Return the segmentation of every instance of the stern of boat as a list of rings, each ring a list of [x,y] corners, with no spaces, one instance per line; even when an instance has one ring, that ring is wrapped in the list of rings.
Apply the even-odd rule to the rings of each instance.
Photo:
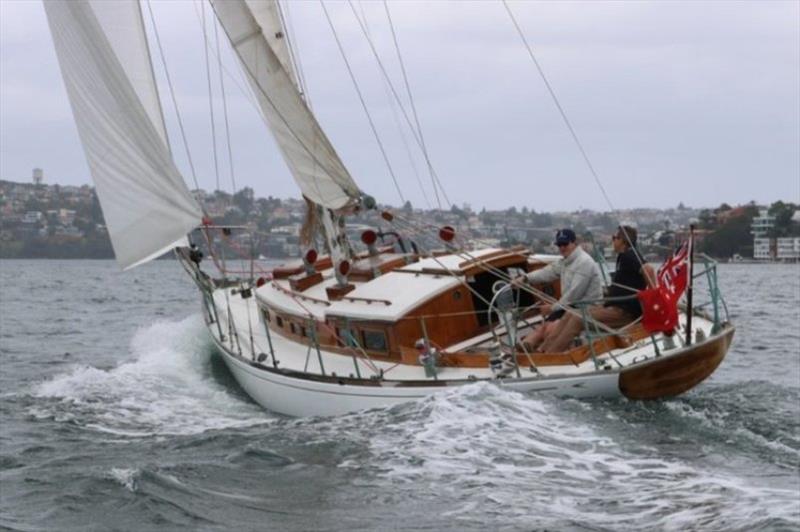
[[[710,376],[722,362],[731,344],[735,328],[729,324],[724,326],[717,334],[700,343],[696,343],[670,355],[663,355],[635,365],[620,372],[619,381],[620,392],[629,399],[642,400],[656,399],[676,396],[690,390]]]

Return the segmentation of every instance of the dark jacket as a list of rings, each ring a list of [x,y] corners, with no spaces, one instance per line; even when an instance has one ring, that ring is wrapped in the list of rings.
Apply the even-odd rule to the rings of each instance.
[[[642,269],[645,262],[636,248],[630,248],[617,255],[616,269],[612,277],[612,283],[608,291],[608,298],[636,296],[637,291],[647,288],[647,284]],[[642,313],[638,299],[634,298],[622,301],[606,301],[605,306],[610,306],[622,308],[630,315],[638,318]]]

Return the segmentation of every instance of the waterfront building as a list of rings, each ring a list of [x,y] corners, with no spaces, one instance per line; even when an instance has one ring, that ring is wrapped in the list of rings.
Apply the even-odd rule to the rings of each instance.
[[[764,237],[768,235],[769,230],[773,228],[775,223],[775,217],[770,215],[769,214],[767,209],[764,208],[759,210],[759,215],[753,218],[751,228],[751,233],[756,237]]]
[[[757,260],[771,260],[775,258],[775,254],[772,249],[771,242],[769,235],[770,230],[774,227],[775,221],[775,217],[770,215],[765,207],[759,210],[759,215],[753,218],[751,226],[751,233],[754,237],[753,250],[753,258]]]
[[[771,248],[771,239],[764,237],[754,237],[753,252],[753,258],[757,260],[771,260],[773,256]]]
[[[40,168],[34,168],[32,172],[32,177],[34,185],[38,185],[36,186],[42,185],[44,178],[43,170]]]
[[[778,260],[791,261],[796,261],[800,260],[800,237],[784,237],[782,238],[777,238],[776,243],[776,257]]]

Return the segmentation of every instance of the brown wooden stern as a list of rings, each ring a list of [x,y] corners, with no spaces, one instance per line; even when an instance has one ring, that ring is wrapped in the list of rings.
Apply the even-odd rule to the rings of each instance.
[[[658,358],[636,367],[621,371],[619,379],[619,387],[622,394],[630,399],[644,400],[675,396],[692,388],[710,376],[719,365],[726,354],[732,340],[735,328],[729,326],[716,338],[705,343],[692,347],[680,354]]]

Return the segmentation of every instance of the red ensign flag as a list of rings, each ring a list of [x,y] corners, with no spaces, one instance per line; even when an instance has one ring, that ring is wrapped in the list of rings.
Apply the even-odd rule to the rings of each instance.
[[[688,244],[684,243],[668,258],[657,273],[658,287],[639,291],[638,297],[642,307],[642,324],[648,332],[672,332],[678,325],[678,301],[688,285],[688,266],[687,262],[689,250]]]

